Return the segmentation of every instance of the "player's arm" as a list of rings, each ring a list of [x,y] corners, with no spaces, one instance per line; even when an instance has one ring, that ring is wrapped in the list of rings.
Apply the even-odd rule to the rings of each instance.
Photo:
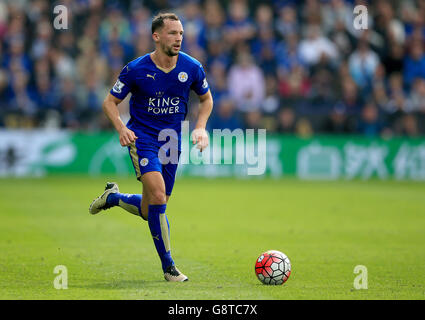
[[[209,89],[208,92],[204,94],[199,96],[200,101],[198,117],[196,125],[194,130],[192,134],[192,140],[193,144],[197,144],[197,148],[201,151],[207,147],[209,143],[208,136],[205,129],[208,120],[213,108],[213,98]]]
[[[121,120],[118,108],[118,105],[122,100],[116,97],[109,93],[108,94],[103,103],[102,108],[104,112],[113,125],[116,130],[119,134],[119,141],[122,146],[127,146],[134,142],[137,138],[134,132],[126,127],[122,120]]]

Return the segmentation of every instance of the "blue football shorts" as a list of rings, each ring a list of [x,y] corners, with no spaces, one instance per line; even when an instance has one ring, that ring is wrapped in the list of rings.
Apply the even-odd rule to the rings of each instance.
[[[161,144],[152,136],[135,132],[138,139],[128,147],[129,152],[136,175],[137,178],[140,182],[142,175],[148,172],[157,171],[161,173],[165,183],[166,195],[170,196],[175,182],[176,173],[178,165],[178,160],[180,157],[180,151],[177,152],[178,156],[177,161],[171,161],[165,164],[161,163],[159,156],[159,151],[163,143]],[[170,155],[169,149],[166,155]]]

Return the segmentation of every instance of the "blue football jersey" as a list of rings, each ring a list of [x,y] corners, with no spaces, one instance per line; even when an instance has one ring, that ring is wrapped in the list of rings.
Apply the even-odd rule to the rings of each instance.
[[[188,111],[188,103],[190,90],[194,90],[196,94],[202,95],[208,92],[209,87],[204,70],[199,61],[180,51],[179,53],[176,65],[172,70],[165,72],[158,68],[151,58],[149,53],[140,57],[127,64],[122,70],[115,84],[110,93],[119,99],[123,99],[130,93],[132,94],[130,101],[130,119],[127,125],[129,129],[155,136],[163,129],[174,129],[180,136],[181,126],[181,121],[183,121]]]

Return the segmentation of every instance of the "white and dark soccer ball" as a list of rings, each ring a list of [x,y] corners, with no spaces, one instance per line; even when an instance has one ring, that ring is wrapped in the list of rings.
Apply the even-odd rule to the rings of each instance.
[[[279,251],[274,250],[270,250],[261,254],[258,258],[255,265],[255,272],[257,277],[263,284],[270,285],[281,285],[285,283],[289,277],[291,273],[291,266],[290,261],[287,256],[283,253]]]

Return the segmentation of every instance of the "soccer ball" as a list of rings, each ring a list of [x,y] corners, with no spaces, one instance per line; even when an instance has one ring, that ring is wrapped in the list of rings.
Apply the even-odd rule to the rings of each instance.
[[[263,284],[270,285],[281,285],[286,282],[289,277],[291,273],[291,266],[290,262],[288,258],[284,253],[274,250],[270,250],[261,254],[256,261],[255,268],[255,272],[257,277]]]

